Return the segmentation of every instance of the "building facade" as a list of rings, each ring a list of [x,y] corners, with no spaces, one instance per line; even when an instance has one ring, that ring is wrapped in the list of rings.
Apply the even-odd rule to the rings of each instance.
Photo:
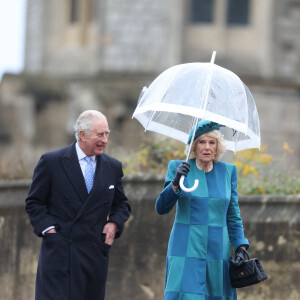
[[[295,168],[300,168],[300,78],[300,0],[140,0],[55,0],[49,1],[27,0],[27,18],[24,73],[17,76],[5,75],[0,86],[0,122],[3,129],[0,135],[0,147],[7,156],[21,149],[22,155],[29,153],[24,161],[33,166],[41,152],[62,146],[74,139],[72,125],[77,115],[85,109],[99,109],[109,117],[113,144],[125,148],[136,147],[144,133],[137,120],[130,120],[142,87],[150,84],[160,72],[173,65],[190,62],[209,62],[213,50],[217,52],[215,63],[236,73],[248,86],[254,97],[260,118],[262,142],[276,159],[282,157],[282,147],[286,142],[294,150],[290,162]],[[37,156],[32,155],[34,149]]]
[[[169,0],[157,1],[145,0],[141,1],[103,0],[56,0],[50,1],[28,0],[26,49],[25,64],[26,72],[35,74],[76,75],[94,75],[104,71],[122,72],[159,72],[171,66],[185,62],[204,62],[209,61],[212,51],[217,50],[217,63],[242,76],[270,80],[279,80],[300,83],[300,0],[223,0]]]

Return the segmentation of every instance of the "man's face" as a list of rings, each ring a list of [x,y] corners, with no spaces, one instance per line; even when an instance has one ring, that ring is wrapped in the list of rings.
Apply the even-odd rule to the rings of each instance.
[[[85,154],[89,156],[97,155],[101,155],[104,151],[105,147],[108,142],[109,134],[109,129],[107,121],[104,118],[94,119],[92,125],[91,130],[87,136],[84,132],[85,131],[80,131],[80,137],[82,141],[81,146],[82,144],[82,149]]]

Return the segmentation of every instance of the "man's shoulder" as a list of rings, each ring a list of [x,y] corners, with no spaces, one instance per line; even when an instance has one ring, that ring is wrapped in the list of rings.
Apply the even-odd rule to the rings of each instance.
[[[69,145],[62,148],[61,148],[51,151],[44,153],[42,156],[46,158],[57,158],[63,156],[67,153],[72,152],[70,151],[75,150],[75,146],[73,142],[72,144]]]
[[[119,166],[123,164],[117,159],[105,153],[104,153],[102,154],[101,155],[103,160],[108,162],[114,165],[118,165]]]

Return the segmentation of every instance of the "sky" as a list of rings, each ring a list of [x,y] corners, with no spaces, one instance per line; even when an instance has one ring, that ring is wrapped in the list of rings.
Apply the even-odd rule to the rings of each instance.
[[[24,64],[24,51],[25,31],[26,9],[26,0],[0,0],[0,82],[4,73],[18,73],[22,72]]]

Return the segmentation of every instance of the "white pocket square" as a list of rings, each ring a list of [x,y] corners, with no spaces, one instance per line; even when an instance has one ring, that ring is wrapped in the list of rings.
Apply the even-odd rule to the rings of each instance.
[[[114,189],[114,185],[110,185],[109,188],[110,189]]]

